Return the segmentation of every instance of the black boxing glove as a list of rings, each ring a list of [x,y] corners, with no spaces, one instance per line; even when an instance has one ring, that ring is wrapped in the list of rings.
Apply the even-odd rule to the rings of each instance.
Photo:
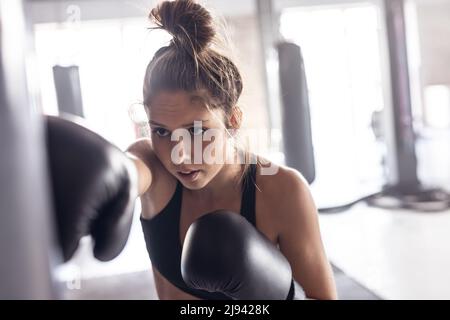
[[[186,284],[192,288],[204,290],[211,292],[220,292],[236,300],[282,300],[291,299],[300,300],[305,299],[304,291],[298,283],[293,279],[290,264],[278,248],[256,229],[241,215],[225,210],[219,210],[207,214],[194,221],[188,230],[184,241],[181,262],[181,273]]]
[[[51,116],[44,116],[46,132],[46,143],[49,165],[58,241],[63,254],[64,261],[69,260],[75,252],[82,237],[90,234],[94,241],[94,256],[101,261],[111,260],[121,252],[127,242],[132,221],[135,200],[138,196],[137,183],[137,171],[132,161],[119,149],[97,134],[75,121]]]

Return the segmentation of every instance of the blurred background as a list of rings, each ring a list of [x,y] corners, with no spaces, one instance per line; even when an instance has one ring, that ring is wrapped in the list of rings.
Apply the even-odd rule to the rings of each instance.
[[[230,45],[229,52],[244,76],[244,92],[239,103],[244,113],[244,128],[258,132],[258,139],[248,139],[251,147],[276,162],[297,168],[307,178],[320,213],[320,224],[325,247],[335,272],[340,299],[450,299],[450,198],[447,192],[450,186],[450,0],[200,0],[223,24]],[[1,0],[1,24],[14,23],[5,14],[23,18],[23,66],[30,108],[44,114],[72,113],[83,116],[96,131],[123,150],[137,138],[149,135],[142,105],[142,86],[145,69],[153,54],[171,39],[164,31],[151,31],[147,15],[157,2],[149,0],[28,0],[15,7],[7,0]],[[100,263],[92,257],[89,238],[85,238],[74,259],[68,263],[56,266],[53,273],[61,288],[62,296],[69,299],[157,299],[149,261],[139,220],[140,206],[138,202],[131,234],[126,247],[119,257],[109,263]],[[20,37],[3,35],[2,53],[13,47]],[[16,59],[3,53],[3,66]],[[5,70],[4,81],[15,81]],[[15,241],[4,236],[8,243]]]

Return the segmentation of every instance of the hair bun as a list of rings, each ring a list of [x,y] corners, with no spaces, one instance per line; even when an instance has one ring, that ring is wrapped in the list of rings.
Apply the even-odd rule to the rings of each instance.
[[[210,14],[205,8],[191,0],[177,0],[173,1],[164,1],[155,8],[151,10],[149,17],[154,21],[158,28],[164,29],[172,35],[175,43],[181,45],[188,50],[194,49],[197,53],[205,49],[214,37],[215,33],[212,22],[212,18]]]

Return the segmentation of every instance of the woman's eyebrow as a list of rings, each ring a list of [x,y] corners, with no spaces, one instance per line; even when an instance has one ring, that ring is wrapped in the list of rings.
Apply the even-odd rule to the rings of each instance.
[[[149,123],[152,125],[158,126],[166,128],[166,127],[168,127],[163,124],[161,124],[152,120],[149,120]],[[181,127],[185,127],[192,126],[194,123],[194,121],[189,123],[188,123],[181,126]],[[204,119],[206,120],[194,120],[196,121],[207,122],[210,120],[208,119]]]
[[[162,127],[167,127],[165,125],[158,123],[152,120],[149,120],[149,124]]]
[[[206,102],[204,97],[203,97],[200,95],[191,95],[190,100],[192,104],[192,102],[196,102],[205,103]]]
[[[186,127],[194,125],[194,121],[183,125],[182,126],[182,127]],[[201,121],[202,123],[210,121],[207,119],[203,120],[194,120],[197,121]]]

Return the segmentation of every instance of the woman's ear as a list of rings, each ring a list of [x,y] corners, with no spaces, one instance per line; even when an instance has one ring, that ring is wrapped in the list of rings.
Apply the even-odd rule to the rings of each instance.
[[[243,114],[241,109],[237,106],[233,107],[233,108],[231,116],[229,120],[229,126],[234,129],[239,129],[241,126],[242,122],[242,118]]]

